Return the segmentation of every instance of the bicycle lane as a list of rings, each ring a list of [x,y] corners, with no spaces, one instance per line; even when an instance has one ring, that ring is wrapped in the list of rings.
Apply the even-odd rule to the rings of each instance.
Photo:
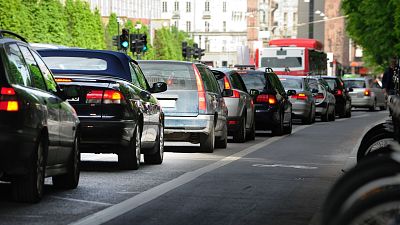
[[[292,135],[284,137],[275,137],[250,147],[215,163],[184,175],[140,194],[117,205],[113,206],[77,222],[76,224],[99,224],[107,222],[106,224],[274,224],[307,224],[319,209],[330,186],[340,173],[345,161],[359,137],[363,128],[358,124],[378,120],[377,116],[338,121],[334,123],[318,123],[314,125],[297,127]]]

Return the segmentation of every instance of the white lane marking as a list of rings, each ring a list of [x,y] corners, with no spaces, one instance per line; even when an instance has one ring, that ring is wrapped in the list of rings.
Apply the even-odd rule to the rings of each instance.
[[[276,164],[255,164],[251,166],[256,167],[267,167],[274,168],[278,167],[282,168],[286,168],[303,169],[318,169],[318,167],[305,166],[299,165],[292,165]]]
[[[84,203],[88,203],[92,204],[108,206],[112,206],[114,204],[101,202],[95,201],[90,201],[79,199],[69,198],[56,196],[52,196],[50,197],[55,198],[57,199],[71,201]]]
[[[115,193],[119,194],[138,194],[142,192],[133,192],[125,191],[122,191],[118,192]]]
[[[188,172],[172,180],[152,188],[122,202],[112,206],[88,216],[71,224],[72,225],[95,225],[104,223],[113,219],[149,202],[165,194],[166,193],[192,181],[202,175],[238,160],[247,155],[271,144],[287,136],[282,136],[280,137],[273,137],[266,140],[220,160],[204,167],[198,169],[194,171]],[[293,133],[295,133],[313,125],[303,125],[293,129]]]
[[[362,114],[360,115],[350,117],[352,118],[361,118],[370,116],[370,114]]]

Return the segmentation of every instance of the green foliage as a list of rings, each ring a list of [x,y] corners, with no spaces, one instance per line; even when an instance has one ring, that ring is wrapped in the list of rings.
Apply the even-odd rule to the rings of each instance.
[[[378,1],[374,0],[343,0],[342,7],[344,14],[348,16],[346,29],[351,37],[358,44],[363,47],[364,54],[366,54],[369,65],[386,65],[391,57],[397,56],[400,49],[400,2],[396,0],[382,0]]]
[[[118,35],[118,24],[117,15],[114,13],[112,13],[109,18],[109,20],[105,30],[105,37],[107,49],[112,50],[117,50],[117,47],[113,46],[113,42],[112,37]]]

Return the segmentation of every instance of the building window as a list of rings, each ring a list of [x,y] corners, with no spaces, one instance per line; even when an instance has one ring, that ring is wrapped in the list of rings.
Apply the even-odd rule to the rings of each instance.
[[[176,1],[174,4],[174,9],[175,11],[179,11],[179,2]]]
[[[226,2],[223,2],[223,12],[224,12],[228,11],[226,9]]]
[[[191,12],[191,2],[186,2],[186,12]]]
[[[192,22],[188,21],[186,23],[186,32],[191,32],[191,23]]]
[[[210,26],[209,22],[206,21],[205,24],[205,32],[209,32],[209,26]]]
[[[223,32],[226,32],[226,21],[223,21]]]
[[[176,19],[174,22],[174,25],[177,29],[178,27],[178,21]]]
[[[284,19],[283,23],[284,21],[284,26],[286,26],[288,21],[288,20],[287,16],[288,18],[288,14],[286,11],[284,14]]]
[[[211,2],[207,1],[205,3],[205,11],[208,12],[210,11],[210,3]]]
[[[162,2],[162,12],[167,12],[167,2]]]

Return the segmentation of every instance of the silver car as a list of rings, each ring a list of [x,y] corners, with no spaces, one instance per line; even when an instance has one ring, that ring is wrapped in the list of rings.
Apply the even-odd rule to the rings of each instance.
[[[334,121],[336,117],[335,116],[336,99],[332,93],[332,91],[327,83],[323,78],[317,77],[307,77],[307,81],[310,89],[312,90],[314,97],[316,105],[316,115],[320,116],[321,120],[324,122],[330,121]]]
[[[232,135],[234,142],[245,142],[247,138],[247,140],[255,140],[255,131],[254,108],[254,104],[252,98],[249,93],[241,77],[235,70],[225,69],[221,69],[217,70],[212,70],[217,79],[221,90],[225,89],[229,89],[233,91],[233,95],[229,97],[224,97],[225,102],[228,108],[228,135]]]
[[[374,81],[371,77],[366,77],[364,78],[350,78],[344,79],[345,86],[352,90],[350,90],[350,95],[352,99],[352,107],[361,108],[368,108],[373,112],[378,106],[382,110],[386,110],[387,106],[387,95],[379,84],[379,83]]]
[[[316,110],[316,106],[313,94],[308,84],[306,77],[300,76],[291,76],[281,75],[283,76],[278,76],[282,84],[286,91],[289,90],[295,90],[296,94],[292,95],[289,100],[292,104],[292,108],[294,117],[301,119],[303,124],[312,124],[315,120]],[[316,89],[314,92],[317,93]]]
[[[187,141],[193,143],[200,143],[200,151],[205,152],[213,152],[215,147],[227,148],[227,122],[228,110],[224,101],[223,96],[228,96],[232,95],[232,90],[227,90],[221,91],[214,75],[204,64],[178,61],[148,60],[150,61],[138,61],[150,85],[161,81],[166,83],[168,87],[167,91],[156,95],[165,115],[165,125],[164,136],[166,141]]]

